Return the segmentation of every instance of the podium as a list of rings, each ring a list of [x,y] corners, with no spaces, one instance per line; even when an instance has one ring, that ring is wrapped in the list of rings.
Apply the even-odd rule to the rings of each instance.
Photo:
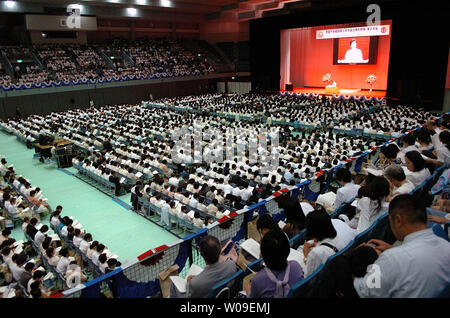
[[[336,86],[329,86],[325,87],[325,93],[328,94],[339,94],[340,92],[340,87]]]

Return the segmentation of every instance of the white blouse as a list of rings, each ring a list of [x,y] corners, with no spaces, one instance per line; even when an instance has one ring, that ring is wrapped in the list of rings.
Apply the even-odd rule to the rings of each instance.
[[[426,168],[416,172],[412,172],[406,169],[405,172],[405,173],[407,180],[411,181],[414,185],[416,187],[419,185],[427,178],[431,175],[428,169]]]
[[[382,215],[388,211],[389,202],[383,201],[382,200],[381,207],[382,208],[378,208],[378,201],[373,201],[367,197],[362,197],[358,202],[358,209],[360,212],[358,224],[356,231],[357,235],[358,234],[364,231],[368,228]]]

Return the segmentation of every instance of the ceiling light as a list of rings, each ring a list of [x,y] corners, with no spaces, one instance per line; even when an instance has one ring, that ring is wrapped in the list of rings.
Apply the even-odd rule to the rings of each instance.
[[[11,8],[15,7],[16,3],[15,1],[5,1],[5,4],[7,8]]]
[[[172,7],[172,3],[171,0],[160,0],[160,6],[163,7]]]
[[[137,13],[137,9],[135,8],[127,8],[127,11],[128,15],[135,16]]]

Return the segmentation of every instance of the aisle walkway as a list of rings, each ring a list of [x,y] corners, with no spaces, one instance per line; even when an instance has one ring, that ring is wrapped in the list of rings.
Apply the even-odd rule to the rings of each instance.
[[[0,131],[0,154],[5,156],[9,164],[14,164],[15,172],[30,180],[31,186],[39,186],[42,190],[44,196],[48,198],[48,202],[54,209],[58,204],[63,206],[63,215],[73,216],[83,224],[85,230],[93,235],[94,240],[98,240],[107,246],[110,251],[118,255],[120,261],[130,260],[152,248],[176,241],[178,238],[142,217],[126,209],[101,192],[80,180],[57,169],[56,164],[44,164],[33,158],[34,149],[27,149],[25,145],[12,136]],[[12,235],[17,239],[23,239],[23,234],[18,224]],[[120,198],[129,204],[129,194]],[[49,216],[42,219],[43,223],[48,224]]]

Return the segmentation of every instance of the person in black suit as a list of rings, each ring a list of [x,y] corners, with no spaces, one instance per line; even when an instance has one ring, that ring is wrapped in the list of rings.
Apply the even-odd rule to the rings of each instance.
[[[120,184],[120,180],[118,176],[117,177],[117,172],[113,171],[111,176],[109,177],[109,181],[115,184],[115,196],[119,196],[120,194],[121,185]]]
[[[38,231],[35,227],[38,221],[36,218],[32,218],[26,228],[26,233],[33,241],[35,236],[35,235]]]
[[[109,152],[112,151],[112,145],[109,140],[105,140],[103,144],[103,149],[105,152]]]
[[[135,210],[139,210],[140,206],[139,205],[139,197],[142,197],[143,193],[142,195],[141,190],[142,184],[139,180],[131,190],[131,202],[134,209]]]

